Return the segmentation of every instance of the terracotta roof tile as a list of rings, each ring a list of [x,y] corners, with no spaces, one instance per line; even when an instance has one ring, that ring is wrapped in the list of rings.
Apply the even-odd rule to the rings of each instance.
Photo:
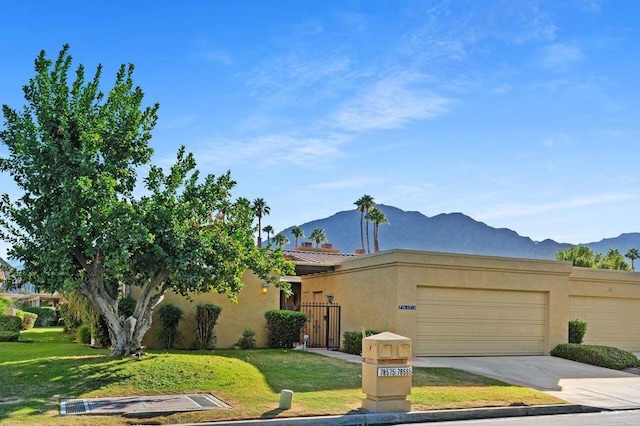
[[[347,253],[335,253],[321,252],[307,251],[287,250],[283,250],[283,253],[286,259],[294,262],[300,265],[311,265],[334,266],[339,264],[343,261],[357,257],[359,255]]]

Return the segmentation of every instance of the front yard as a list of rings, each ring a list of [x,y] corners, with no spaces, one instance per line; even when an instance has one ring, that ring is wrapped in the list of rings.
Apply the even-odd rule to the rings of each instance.
[[[22,343],[0,343],[0,424],[98,425],[139,424],[140,420],[117,416],[59,416],[59,399],[65,397],[96,397],[209,392],[233,408],[158,416],[144,421],[156,424],[294,416],[333,415],[358,412],[362,397],[359,365],[307,352],[284,350],[151,351],[140,359],[110,359],[106,350],[95,350],[73,342],[57,328],[40,328],[21,333]],[[519,405],[555,404],[563,402],[543,393],[457,370],[445,368],[413,368],[412,410],[424,410]],[[294,402],[291,410],[278,411],[279,394],[282,389],[294,390]]]

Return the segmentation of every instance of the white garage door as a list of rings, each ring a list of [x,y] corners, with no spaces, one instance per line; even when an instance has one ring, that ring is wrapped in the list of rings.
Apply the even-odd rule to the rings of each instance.
[[[545,339],[547,298],[545,292],[531,292],[473,289],[425,287],[419,287],[418,291],[416,351],[418,355],[543,355],[545,350]]]
[[[570,320],[578,319],[587,323],[587,331],[585,335],[584,343],[600,345],[611,346],[630,351],[640,351],[640,299],[607,298],[578,296],[570,296]]]

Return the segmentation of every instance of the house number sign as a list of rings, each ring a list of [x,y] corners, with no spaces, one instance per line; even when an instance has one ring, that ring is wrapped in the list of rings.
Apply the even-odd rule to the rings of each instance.
[[[387,377],[408,376],[412,376],[412,367],[379,367],[377,370],[377,377]]]
[[[399,305],[399,310],[416,310],[416,305]]]

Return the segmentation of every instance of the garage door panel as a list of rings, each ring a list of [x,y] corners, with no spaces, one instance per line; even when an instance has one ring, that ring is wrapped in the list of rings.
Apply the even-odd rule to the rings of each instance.
[[[587,323],[587,331],[585,335],[584,343],[600,345],[611,346],[630,351],[640,351],[640,299],[631,299],[577,296],[570,296],[570,320],[578,319]]]
[[[419,287],[418,294],[416,352],[420,355],[476,355],[543,354],[545,350],[546,312],[546,294],[539,292],[519,292],[495,290]]]

